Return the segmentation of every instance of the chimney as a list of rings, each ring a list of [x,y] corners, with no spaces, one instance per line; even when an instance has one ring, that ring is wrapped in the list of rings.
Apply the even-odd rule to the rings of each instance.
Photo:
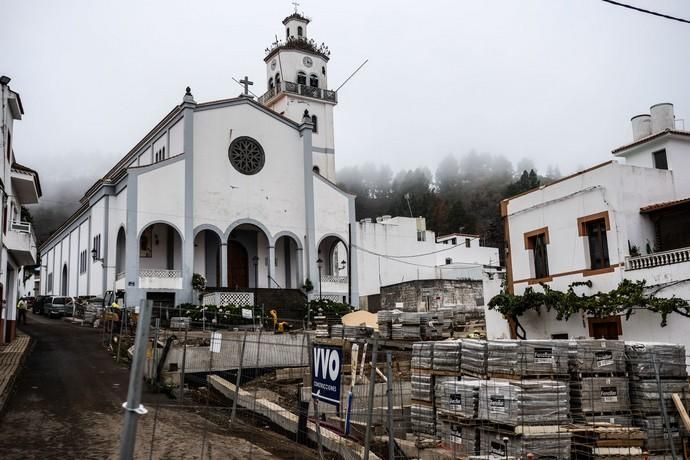
[[[652,134],[652,127],[651,116],[648,114],[642,114],[636,116],[631,119],[633,135],[633,141],[636,141]]]
[[[675,120],[673,104],[669,103],[660,103],[650,107],[651,121],[651,133],[654,134],[669,129],[674,129],[675,125]]]

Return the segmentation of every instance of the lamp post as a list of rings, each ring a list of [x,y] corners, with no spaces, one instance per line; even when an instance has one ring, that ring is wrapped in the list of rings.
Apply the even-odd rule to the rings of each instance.
[[[252,257],[252,260],[254,265],[255,285],[255,289],[258,289],[258,263],[259,257],[255,255],[255,256]]]
[[[321,272],[323,264],[323,260],[320,258],[318,258],[317,261],[319,285],[319,300],[323,299],[322,298],[322,289],[321,284],[322,286],[322,281]]]

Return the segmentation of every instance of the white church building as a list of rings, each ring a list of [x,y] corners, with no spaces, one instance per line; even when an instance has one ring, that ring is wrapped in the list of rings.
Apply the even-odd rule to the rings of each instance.
[[[85,193],[79,209],[40,246],[42,294],[81,296],[100,295],[109,290],[125,290],[127,305],[137,305],[146,298],[170,305],[195,301],[191,280],[196,272],[206,278],[208,302],[252,303],[258,291],[296,291],[306,284],[314,285],[310,295],[317,293],[358,304],[357,261],[347,249],[356,243],[354,197],[336,188],[333,112],[338,95],[329,89],[329,50],[308,38],[309,19],[296,12],[283,21],[286,40],[275,42],[265,56],[267,92],[256,100],[249,94],[246,76],[244,94],[235,98],[197,103],[189,88],[181,101],[109,171]],[[318,286],[322,276],[334,276],[327,286]]]

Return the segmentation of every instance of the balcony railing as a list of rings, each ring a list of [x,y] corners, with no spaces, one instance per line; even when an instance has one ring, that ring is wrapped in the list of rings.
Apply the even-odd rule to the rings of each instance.
[[[627,257],[625,261],[625,268],[627,271],[643,269],[686,262],[690,262],[690,247],[677,249],[640,256]]]
[[[348,276],[322,275],[321,278],[321,290],[323,294],[323,292],[343,294],[348,292]]]
[[[140,269],[139,274],[139,282],[141,288],[172,289],[182,289],[182,270],[150,269]]]
[[[259,103],[266,105],[268,101],[281,93],[285,93],[296,94],[327,101],[337,103],[337,92],[333,91],[287,81],[282,81],[274,88],[269,89],[266,93],[259,97]]]
[[[17,262],[21,265],[33,265],[36,261],[36,250],[35,237],[33,233],[31,223],[20,221],[12,221],[9,226],[9,230],[6,235],[5,244]]]
[[[210,292],[203,295],[202,302],[204,306],[209,305],[224,306],[228,305],[245,306],[254,306],[254,292],[231,291],[233,292]]]
[[[10,230],[19,232],[24,233],[31,233],[31,225],[29,222],[17,221],[12,221],[10,226]]]

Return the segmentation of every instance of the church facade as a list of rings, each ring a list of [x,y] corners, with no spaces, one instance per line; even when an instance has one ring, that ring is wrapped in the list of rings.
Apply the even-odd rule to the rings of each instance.
[[[219,301],[251,302],[257,289],[296,290],[313,286],[309,293],[358,304],[357,261],[349,249],[356,246],[354,197],[335,187],[333,113],[338,94],[328,89],[328,49],[307,38],[308,19],[296,13],[284,19],[285,40],[274,42],[266,54],[266,93],[255,99],[248,90],[249,80],[244,78],[245,91],[239,97],[209,102],[197,103],[188,87],[181,104],[175,107],[81,198],[81,207],[40,246],[42,295],[101,296],[108,290],[125,291],[127,305],[137,305],[145,298],[171,304],[195,302],[192,279],[196,273],[205,278],[208,290]]]

